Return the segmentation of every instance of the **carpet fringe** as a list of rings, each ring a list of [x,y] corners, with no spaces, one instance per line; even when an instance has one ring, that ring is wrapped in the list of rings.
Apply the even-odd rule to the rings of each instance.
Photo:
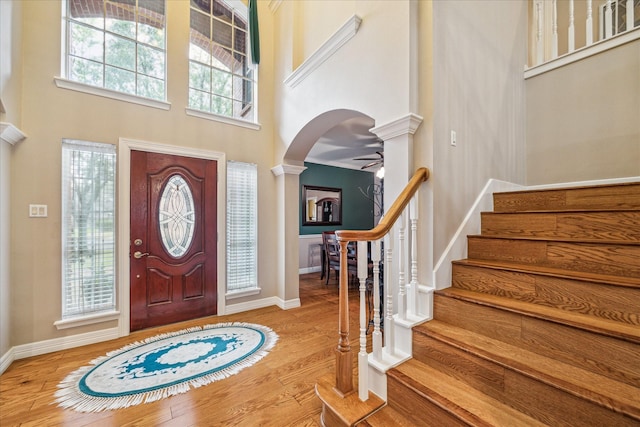
[[[193,327],[178,331],[161,334],[128,344],[118,349],[92,360],[88,366],[84,366],[68,374],[58,385],[58,389],[54,395],[58,406],[82,412],[96,412],[119,409],[159,400],[179,394],[185,393],[194,388],[198,388],[229,377],[254,364],[266,356],[275,345],[279,337],[272,329],[262,325],[240,322],[227,322]],[[78,385],[82,378],[96,366],[108,359],[137,347],[164,339],[199,331],[214,329],[225,327],[246,327],[261,331],[265,337],[263,345],[256,351],[244,358],[221,370],[207,374],[176,384],[155,390],[114,397],[103,397],[87,395],[80,390]]]

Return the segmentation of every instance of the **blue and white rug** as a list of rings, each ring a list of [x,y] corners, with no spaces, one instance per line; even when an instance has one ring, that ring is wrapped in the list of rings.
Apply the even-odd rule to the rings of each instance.
[[[116,409],[154,401],[199,387],[235,374],[262,359],[275,344],[278,338],[277,334],[268,327],[245,323],[223,323],[192,328],[148,338],[141,342],[133,343],[94,360],[90,364],[71,373],[59,384],[55,396],[59,406],[83,412],[93,412]]]

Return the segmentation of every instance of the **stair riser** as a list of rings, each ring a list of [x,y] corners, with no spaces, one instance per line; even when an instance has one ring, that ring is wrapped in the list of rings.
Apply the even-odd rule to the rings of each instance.
[[[470,385],[488,395],[507,404],[532,417],[550,425],[559,426],[563,425],[598,426],[608,425],[623,426],[637,425],[637,421],[609,410],[595,403],[590,402],[512,370],[506,369],[499,365],[424,335],[416,334],[416,346],[422,349],[413,357],[434,368]],[[409,391],[403,394],[402,399],[408,399]]]
[[[499,212],[528,211],[563,210],[605,210],[628,209],[640,209],[640,183],[603,186],[584,188],[515,192],[517,193],[494,193],[494,211]]]
[[[419,393],[414,390],[404,382],[395,377],[393,374],[389,374],[387,379],[388,403],[389,406],[400,412],[413,421],[415,426],[436,427],[464,427],[469,425],[455,417]]]
[[[504,342],[584,369],[636,387],[640,387],[640,364],[638,360],[640,345],[564,325],[533,318],[519,314],[441,296],[436,294],[434,298],[434,319],[490,337]],[[414,342],[414,357],[421,351],[420,346]]]
[[[508,261],[578,271],[625,277],[640,277],[640,246],[607,244],[585,244],[562,242],[532,241],[528,240],[487,238],[476,236],[468,236],[468,258],[480,260]]]
[[[482,235],[511,237],[512,236],[555,240],[578,239],[591,241],[598,240],[613,242],[640,242],[640,211],[620,211],[618,212],[549,213],[496,213],[486,212],[482,213]]]
[[[640,325],[640,301],[638,289],[616,286],[612,286],[591,282],[587,282],[541,275],[529,274],[505,270],[458,264],[454,263],[452,271],[452,286],[458,288],[515,299],[561,309],[576,313],[587,314],[605,319],[633,325]]]

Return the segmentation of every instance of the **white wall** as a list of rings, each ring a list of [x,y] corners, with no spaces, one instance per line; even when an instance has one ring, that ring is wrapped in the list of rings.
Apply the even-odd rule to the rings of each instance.
[[[433,64],[434,120],[433,151],[434,161],[432,179],[434,195],[434,261],[439,258],[482,189],[490,178],[517,183],[525,183],[525,101],[523,72],[526,61],[527,21],[527,1],[433,1]],[[457,135],[457,147],[450,146],[450,130],[455,130]]]

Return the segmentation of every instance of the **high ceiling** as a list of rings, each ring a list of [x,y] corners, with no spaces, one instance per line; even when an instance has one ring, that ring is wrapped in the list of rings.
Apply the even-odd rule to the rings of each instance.
[[[383,152],[383,145],[376,135],[369,131],[375,124],[372,118],[362,116],[344,121],[327,132],[320,138],[312,148],[305,160],[309,162],[353,169],[358,169],[371,162],[364,160],[353,160],[360,157],[379,158],[376,152]],[[379,166],[365,169],[371,172],[376,172]]]

